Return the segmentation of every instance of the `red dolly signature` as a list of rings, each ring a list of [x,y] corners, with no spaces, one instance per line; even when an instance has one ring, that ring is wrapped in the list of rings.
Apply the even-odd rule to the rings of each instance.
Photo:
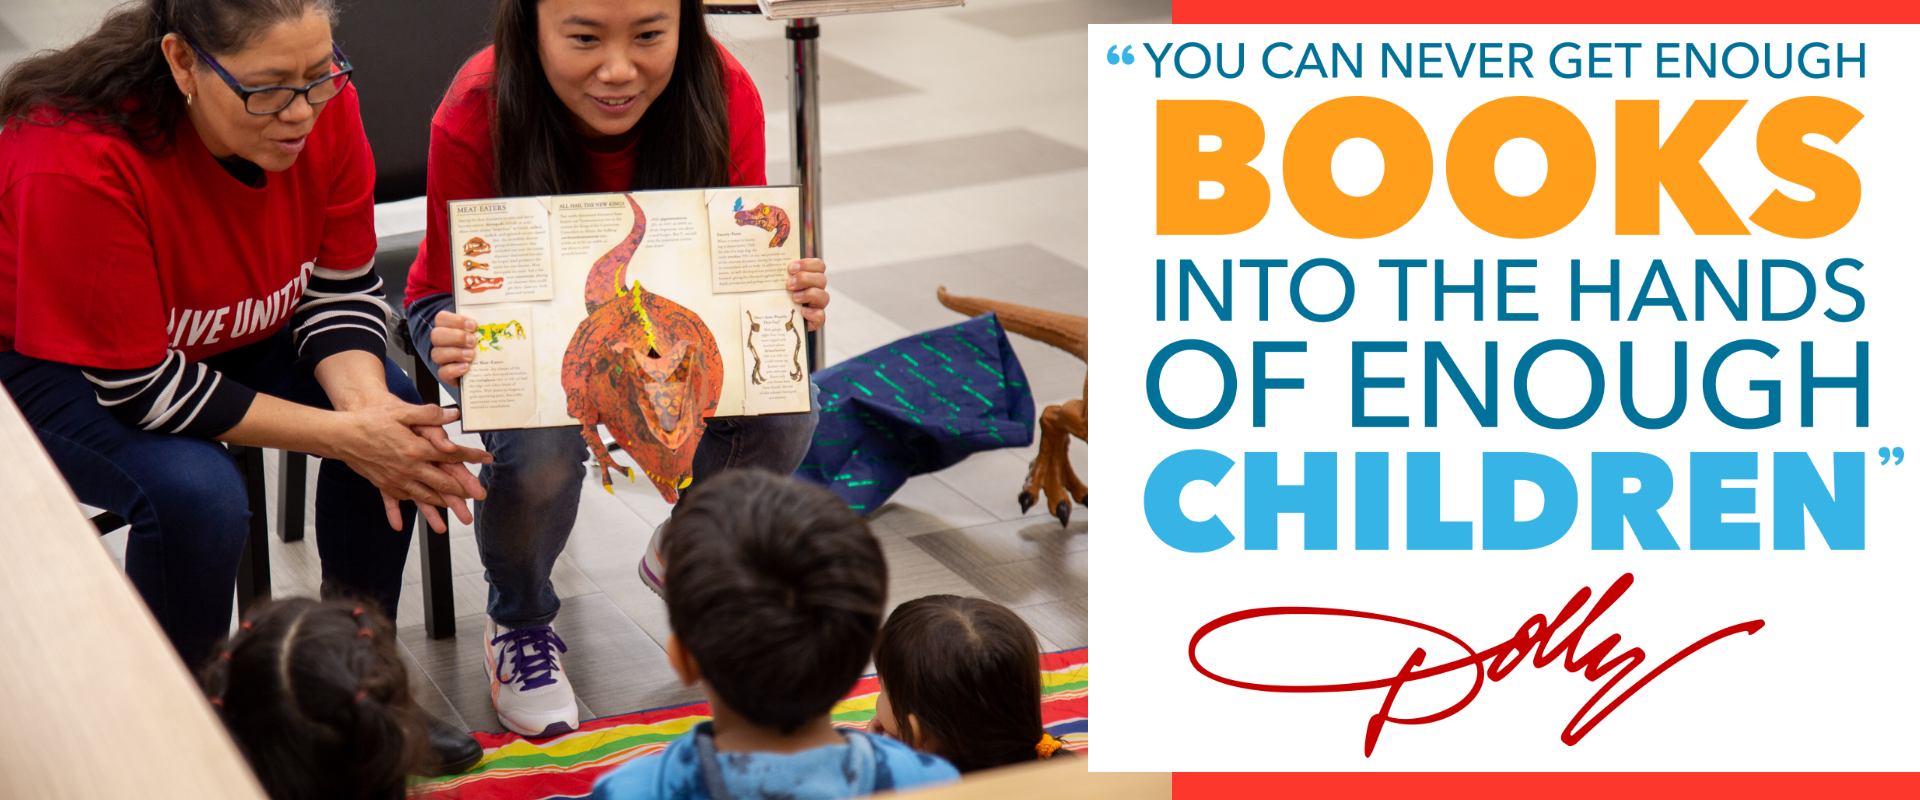
[[[1489,649],[1477,652],[1463,640],[1434,626],[1388,615],[1329,608],[1299,607],[1254,608],[1222,616],[1200,627],[1189,642],[1189,661],[1196,670],[1212,680],[1242,689],[1281,693],[1330,693],[1387,689],[1380,711],[1369,718],[1363,752],[1370,758],[1385,724],[1422,725],[1444,720],[1466,708],[1475,699],[1487,679],[1501,681],[1526,661],[1530,652],[1534,668],[1544,668],[1563,657],[1566,672],[1582,674],[1590,683],[1608,678],[1565,727],[1560,739],[1569,746],[1577,744],[1600,722],[1641,689],[1670,668],[1707,645],[1737,633],[1756,634],[1765,624],[1764,620],[1753,620],[1726,627],[1702,638],[1652,668],[1594,712],[1595,707],[1650,657],[1638,646],[1613,656],[1622,639],[1613,633],[1576,657],[1586,631],[1633,585],[1633,575],[1627,572],[1614,581],[1585,615],[1555,643],[1550,643],[1592,597],[1591,587],[1580,588],[1552,620],[1538,613],[1525,620],[1513,637]],[[1464,657],[1421,670],[1428,653],[1417,647],[1394,676],[1350,683],[1309,685],[1263,684],[1230,679],[1207,669],[1197,658],[1197,648],[1206,636],[1221,628],[1247,619],[1297,615],[1358,618],[1407,626],[1443,637],[1464,651]],[[1434,714],[1407,718],[1392,716],[1393,704],[1405,684],[1467,668],[1476,671],[1472,687],[1458,702]]]

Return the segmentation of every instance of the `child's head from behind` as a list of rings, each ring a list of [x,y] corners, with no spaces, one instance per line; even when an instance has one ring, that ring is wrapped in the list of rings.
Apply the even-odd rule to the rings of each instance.
[[[868,662],[885,608],[887,566],[877,540],[841,500],[823,489],[760,471],[736,469],[703,481],[678,507],[664,534],[665,596],[677,651],[675,668],[687,657],[695,668],[682,676],[704,680],[711,697],[749,723],[788,735],[825,714],[851,689]]]
[[[393,627],[376,609],[351,602],[289,598],[254,609],[202,674],[202,685],[270,797],[279,800],[310,798],[403,798],[406,775],[430,761],[423,717],[410,696],[407,671],[395,645]]]
[[[917,749],[944,757],[962,773],[1036,759],[1036,747],[1044,733],[1040,711],[1041,691],[1037,639],[1029,626],[1011,610],[988,600],[935,594],[904,603],[890,615],[880,633],[874,660],[882,688],[874,726]]]

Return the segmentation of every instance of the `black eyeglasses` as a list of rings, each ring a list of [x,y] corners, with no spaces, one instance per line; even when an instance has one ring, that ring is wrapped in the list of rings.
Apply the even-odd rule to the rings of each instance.
[[[317,107],[336,97],[348,83],[353,69],[337,45],[333,45],[333,58],[337,67],[336,71],[303,86],[270,86],[254,88],[244,87],[211,56],[182,35],[182,40],[188,44],[242,100],[247,112],[254,115],[273,115],[289,107],[296,96],[304,96],[310,105]]]

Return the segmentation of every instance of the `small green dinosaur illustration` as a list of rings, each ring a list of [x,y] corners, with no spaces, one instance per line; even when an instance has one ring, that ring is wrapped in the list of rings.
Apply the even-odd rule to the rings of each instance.
[[[483,352],[489,349],[501,349],[501,339],[523,339],[527,336],[521,325],[516,321],[509,320],[505,323],[478,326],[477,331],[480,338],[478,350]]]

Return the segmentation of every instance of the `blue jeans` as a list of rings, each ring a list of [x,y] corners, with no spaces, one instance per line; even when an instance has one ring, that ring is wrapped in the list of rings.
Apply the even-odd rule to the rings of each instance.
[[[567,542],[576,519],[589,453],[578,426],[481,432],[480,437],[495,461],[478,472],[489,499],[473,504],[477,542],[489,585],[488,615],[503,627],[513,629],[549,625],[562,606],[550,580],[552,568]],[[710,419],[693,461],[691,490],[709,476],[734,467],[755,467],[788,476],[798,468],[810,444],[817,417],[817,413]],[[421,298],[407,308],[407,324],[417,350],[430,361],[432,323],[439,312],[454,310],[451,295],[439,294]],[[446,388],[458,398],[457,386]]]
[[[98,404],[92,387],[77,366],[28,358],[15,351],[0,352],[0,379],[79,500],[126,517],[131,527],[126,550],[126,573],[187,665],[196,669],[228,629],[235,599],[235,580],[250,518],[244,482],[236,462],[222,445],[208,440],[144,431],[125,423]],[[319,471],[316,497],[315,541],[322,563],[323,594],[361,597],[376,602],[391,619],[395,615],[411,534],[390,529],[377,488],[341,461],[324,460]],[[326,410],[333,406],[308,365],[298,361],[291,334],[284,328],[270,338],[206,360],[230,379],[264,394]],[[389,392],[409,402],[421,402],[407,375],[388,359],[386,373]],[[403,518],[412,519],[412,503],[403,504]]]

